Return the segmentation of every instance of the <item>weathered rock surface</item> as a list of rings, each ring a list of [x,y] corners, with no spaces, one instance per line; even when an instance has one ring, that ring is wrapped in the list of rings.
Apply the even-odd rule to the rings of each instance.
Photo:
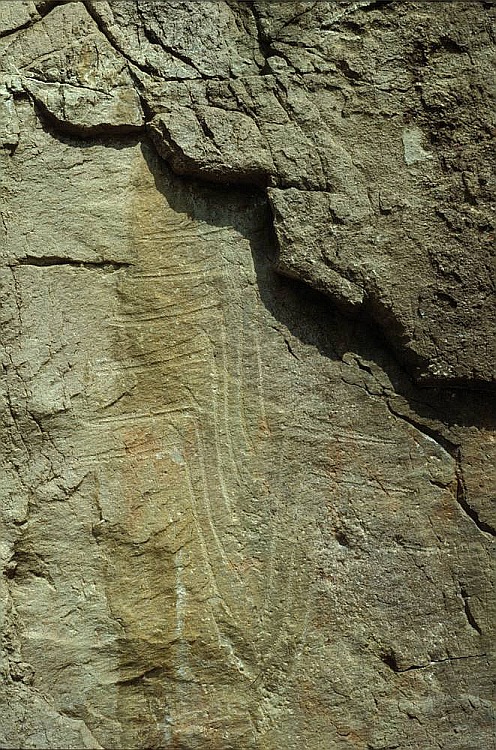
[[[0,138],[1,462],[0,747],[219,750],[367,750],[406,749],[486,750],[493,741],[496,412],[494,405],[494,151],[494,5],[486,2],[211,2],[14,0],[0,5]]]
[[[19,76],[19,84],[40,107],[56,121],[79,133],[92,134],[102,130],[111,131],[138,128],[144,123],[139,97],[134,88],[126,60],[122,59],[99,30],[81,2],[56,6],[47,17],[0,42],[0,66],[3,73],[12,73],[14,80]]]

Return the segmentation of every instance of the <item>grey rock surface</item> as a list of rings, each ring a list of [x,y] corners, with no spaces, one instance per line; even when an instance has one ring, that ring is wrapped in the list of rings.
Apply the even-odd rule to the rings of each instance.
[[[487,2],[212,2],[15,0],[0,5],[0,291],[1,411],[0,748],[60,749],[301,750],[487,750],[494,741],[494,558],[496,465],[494,243],[494,6]]]
[[[45,18],[0,41],[0,64],[2,72],[20,78],[22,88],[47,115],[77,133],[92,134],[103,131],[128,130],[140,127],[143,123],[141,105],[125,60],[119,56],[88,14],[82,3],[74,2],[55,6]]]

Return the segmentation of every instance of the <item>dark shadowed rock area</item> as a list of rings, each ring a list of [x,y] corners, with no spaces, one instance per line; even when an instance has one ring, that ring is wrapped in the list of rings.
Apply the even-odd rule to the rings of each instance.
[[[496,530],[495,77],[495,3],[482,1],[336,0],[330,2],[114,0],[5,0],[0,3],[0,427],[0,564],[0,748],[158,750],[487,750],[494,747],[494,538]]]

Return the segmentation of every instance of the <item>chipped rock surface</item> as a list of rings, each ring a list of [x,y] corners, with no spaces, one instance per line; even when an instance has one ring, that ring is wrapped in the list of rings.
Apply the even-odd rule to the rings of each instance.
[[[487,2],[176,2],[160,0],[83,0],[71,2],[0,2],[0,428],[0,565],[0,748],[240,750],[486,750],[494,740],[494,559],[496,462],[494,244],[494,4]]]

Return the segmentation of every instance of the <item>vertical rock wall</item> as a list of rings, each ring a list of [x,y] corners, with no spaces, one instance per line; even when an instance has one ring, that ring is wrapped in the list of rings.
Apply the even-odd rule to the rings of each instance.
[[[486,749],[494,740],[493,695],[495,486],[493,165],[494,113],[494,6],[487,2],[162,2],[158,0],[13,1],[0,4],[0,266],[1,430],[0,747],[217,750]]]

